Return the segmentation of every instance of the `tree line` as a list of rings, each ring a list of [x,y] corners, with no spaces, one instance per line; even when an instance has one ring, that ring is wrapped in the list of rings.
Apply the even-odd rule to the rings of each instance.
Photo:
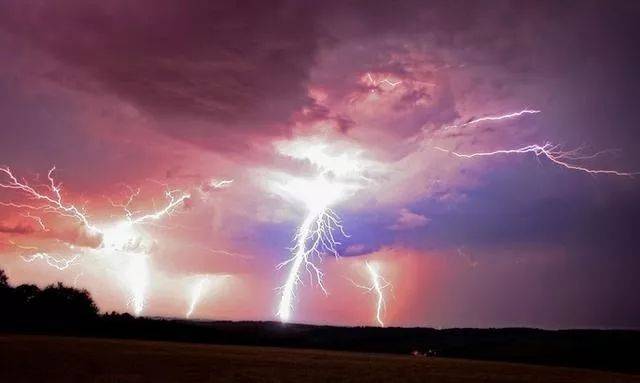
[[[321,326],[267,322],[194,321],[164,318],[133,317],[129,314],[112,312],[101,314],[88,291],[69,287],[59,283],[40,288],[31,284],[11,286],[4,272],[0,269],[0,331],[114,338],[121,338],[257,346],[268,346],[351,351],[393,353],[423,357],[435,355],[445,357],[565,366],[640,373],[640,359],[636,350],[640,340],[640,331],[612,330],[564,330],[554,331],[525,328],[481,329],[386,328]]]
[[[32,284],[23,284],[16,286],[11,285],[5,272],[0,269],[0,319],[0,323],[4,325],[17,325],[22,327],[44,323],[55,325],[60,324],[71,325],[75,323],[83,323],[99,317],[99,310],[88,291],[66,286],[61,283],[52,284],[42,288]]]

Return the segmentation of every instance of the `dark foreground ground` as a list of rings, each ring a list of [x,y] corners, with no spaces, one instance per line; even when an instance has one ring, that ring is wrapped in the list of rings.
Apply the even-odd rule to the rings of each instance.
[[[640,382],[640,376],[560,367],[548,367],[506,363],[460,360],[441,358],[273,348],[241,346],[223,346],[164,342],[45,336],[0,335],[0,382],[184,382],[307,382],[493,382],[598,382]]]
[[[30,316],[12,324],[3,326],[0,320],[0,334],[51,335],[94,338],[142,340],[224,345],[270,347],[407,355],[417,354],[422,358],[436,357],[581,368],[640,375],[640,331],[604,330],[566,330],[554,331],[522,328],[488,329],[379,328],[322,326],[261,322],[187,321],[155,318],[134,318],[126,314],[109,314],[90,319],[78,320],[74,317],[64,320],[52,320],[47,316]],[[33,317],[46,320],[29,320]]]

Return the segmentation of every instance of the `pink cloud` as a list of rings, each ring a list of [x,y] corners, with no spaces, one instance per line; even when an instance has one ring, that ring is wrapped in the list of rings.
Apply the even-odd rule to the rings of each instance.
[[[426,226],[431,220],[423,215],[411,212],[411,211],[403,207],[400,211],[396,221],[393,225],[389,226],[390,229],[399,231],[404,230],[409,230],[418,228]]]

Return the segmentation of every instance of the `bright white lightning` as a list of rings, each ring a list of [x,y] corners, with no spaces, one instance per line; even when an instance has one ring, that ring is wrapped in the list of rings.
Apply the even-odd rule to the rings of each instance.
[[[132,192],[125,204],[120,204],[110,203],[115,207],[121,207],[125,212],[126,221],[131,225],[141,224],[150,221],[157,220],[171,213],[178,206],[183,203],[186,199],[190,198],[190,194],[185,193],[179,190],[169,190],[165,191],[165,196],[168,201],[164,207],[152,213],[140,215],[136,217],[136,212],[131,211],[130,206],[135,198],[140,194],[140,189],[136,189],[135,191],[131,190]]]
[[[13,241],[9,240],[8,242],[15,247],[22,250],[31,251],[36,251],[36,252],[29,255],[21,255],[22,260],[27,263],[31,263],[37,260],[44,260],[47,265],[52,267],[60,271],[66,270],[70,266],[76,263],[79,256],[78,254],[70,258],[66,258],[56,257],[49,254],[45,252],[39,251],[41,249],[35,246],[26,246],[18,244]]]
[[[193,313],[203,294],[209,284],[209,278],[205,276],[197,280],[193,286],[191,290],[191,295],[188,309],[185,315],[189,319]]]
[[[640,174],[640,172],[626,172],[610,169],[594,169],[575,164],[576,161],[593,158],[606,152],[599,152],[589,156],[581,155],[579,149],[568,151],[564,151],[560,150],[558,145],[554,145],[550,143],[546,143],[543,145],[530,145],[514,149],[504,149],[487,152],[480,152],[464,154],[439,147],[435,147],[435,149],[448,153],[460,158],[465,158],[486,157],[499,155],[516,154],[523,154],[532,153],[538,157],[542,156],[556,164],[571,170],[579,171],[591,174],[604,174],[620,176],[632,176]]]
[[[365,171],[379,171],[380,164],[361,158],[362,150],[346,142],[333,141],[330,146],[321,136],[300,138],[290,141],[282,141],[274,144],[280,154],[308,163],[319,169],[319,174],[311,179],[287,175],[279,182],[272,183],[272,190],[283,197],[304,203],[306,214],[294,237],[294,244],[291,257],[286,261],[278,265],[277,268],[288,267],[288,273],[284,284],[279,290],[281,295],[277,309],[277,316],[283,322],[290,321],[296,287],[302,282],[300,274],[305,270],[312,281],[316,280],[320,288],[326,293],[323,281],[323,274],[314,261],[321,262],[323,253],[338,256],[336,234],[339,233],[346,236],[339,217],[330,207],[337,202],[348,197],[364,186],[370,180],[364,176]]]
[[[526,114],[536,114],[542,112],[539,110],[526,109],[519,111],[501,115],[497,116],[488,116],[474,119],[465,123],[445,126],[444,125],[443,129],[458,128],[477,124],[482,122],[491,121],[497,121],[516,118],[522,116]]]
[[[190,198],[190,194],[188,194],[178,190],[173,190],[169,191],[166,191],[165,194],[169,202],[161,209],[152,213],[143,215],[138,217],[127,217],[132,225],[141,224],[147,221],[157,220],[171,213],[176,207],[180,205],[186,200]],[[175,194],[179,194],[177,198]]]
[[[8,167],[0,167],[0,174],[4,173],[10,181],[8,183],[0,182],[0,188],[11,189],[22,191],[31,199],[43,203],[39,205],[8,203],[0,202],[1,205],[32,210],[42,211],[46,213],[56,213],[62,216],[73,218],[82,223],[92,232],[96,233],[100,230],[89,222],[87,215],[75,206],[66,204],[63,200],[61,194],[62,184],[56,184],[53,178],[53,173],[57,167],[53,166],[47,174],[49,184],[44,186],[49,190],[49,195],[40,192],[26,183],[18,180]]]
[[[379,273],[378,266],[366,261],[365,265],[371,281],[371,286],[364,286],[351,281],[355,286],[363,289],[369,292],[375,292],[376,296],[376,309],[375,316],[376,320],[381,327],[384,327],[385,325],[382,319],[382,314],[386,307],[386,301],[384,295],[384,290],[392,286],[391,283],[384,279]]]
[[[338,230],[345,236],[339,217],[328,207],[342,196],[344,191],[340,184],[335,184],[328,180],[324,173],[314,180],[310,181],[297,179],[291,182],[287,186],[288,191],[305,202],[307,209],[307,214],[302,224],[298,229],[294,238],[295,244],[292,250],[293,254],[291,258],[277,266],[278,269],[290,265],[289,274],[282,288],[282,294],[278,308],[277,315],[283,323],[289,321],[293,305],[294,290],[301,281],[300,272],[303,266],[313,280],[314,276],[321,289],[326,293],[323,283],[323,273],[313,262],[312,257],[320,257],[325,252],[339,256],[335,246],[339,244],[334,237],[334,231]]]
[[[136,316],[140,316],[144,308],[146,299],[146,293],[149,283],[149,274],[148,255],[144,253],[139,253],[135,254],[131,254],[126,267],[122,276],[129,291],[130,297],[129,303],[132,307],[133,311]]]
[[[47,213],[55,213],[61,216],[73,218],[82,223],[90,232],[105,235],[105,231],[99,228],[89,220],[87,214],[75,206],[64,201],[61,194],[62,184],[56,184],[52,174],[57,167],[53,166],[46,176],[50,184],[44,186],[48,189],[49,194],[40,192],[25,182],[17,179],[8,167],[0,167],[0,174],[4,173],[8,178],[10,182],[0,182],[0,188],[19,190],[25,193],[28,198],[41,203],[36,205],[17,203],[9,202],[11,203],[0,202],[0,205],[5,206],[40,211]],[[190,198],[190,194],[177,190],[169,190],[165,192],[168,202],[164,207],[157,211],[135,217],[133,212],[128,207],[139,193],[139,189],[130,195],[126,204],[122,205],[113,205],[124,208],[125,214],[125,219],[130,225],[141,224],[153,220],[157,220],[164,216],[168,215],[187,199]],[[29,218],[37,220],[42,227],[45,228],[40,217],[32,216],[29,213]]]
[[[136,315],[140,315],[144,307],[146,293],[149,282],[148,254],[151,246],[144,244],[136,230],[135,226],[159,219],[170,214],[190,197],[190,194],[177,190],[168,190],[164,193],[168,201],[166,205],[154,212],[141,214],[130,209],[130,205],[139,194],[139,190],[133,191],[125,204],[113,205],[123,209],[125,213],[124,218],[116,223],[105,227],[99,227],[91,221],[86,213],[81,209],[64,201],[62,194],[62,184],[56,183],[53,177],[55,166],[47,174],[48,183],[39,188],[33,187],[26,182],[17,178],[8,167],[0,167],[0,175],[5,174],[7,181],[0,182],[0,188],[23,192],[33,203],[0,202],[0,205],[33,211],[56,214],[63,217],[70,217],[81,223],[92,234],[100,235],[101,241],[97,251],[105,251],[119,253],[128,257],[128,263],[119,273],[130,294],[130,302]],[[57,258],[41,251],[28,257],[22,257],[25,262],[32,262],[38,259],[43,259],[47,264],[59,270],[63,270],[77,260],[77,255],[69,260]],[[34,219],[45,231],[49,230],[45,227],[41,218],[27,213],[26,217]]]
[[[39,252],[28,256],[21,256],[25,262],[30,263],[36,260],[42,259],[50,266],[60,271],[65,270],[70,266],[73,265],[79,256],[77,254],[70,258],[60,258],[52,256],[46,253]]]
[[[224,280],[231,277],[230,275],[224,275],[218,274],[214,275],[208,274],[210,275],[202,275],[195,279],[189,289],[189,304],[185,316],[186,318],[190,318],[196,310],[204,295],[210,291],[219,288],[219,284]]]

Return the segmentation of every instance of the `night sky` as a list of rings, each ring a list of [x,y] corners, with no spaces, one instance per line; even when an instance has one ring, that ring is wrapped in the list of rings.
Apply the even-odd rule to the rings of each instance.
[[[640,4],[630,1],[466,2],[450,1],[328,2],[275,1],[237,2],[155,1],[1,1],[0,8],[0,162],[21,180],[46,192],[47,172],[55,165],[54,179],[62,184],[62,197],[104,228],[123,218],[128,196],[140,189],[130,208],[137,215],[163,207],[166,190],[178,190],[190,196],[167,216],[136,228],[136,243],[144,243],[146,274],[143,315],[184,317],[198,278],[209,278],[193,318],[273,321],[287,268],[275,269],[290,256],[293,235],[306,214],[304,203],[273,185],[284,175],[311,179],[323,170],[309,151],[317,148],[343,170],[351,159],[359,160],[357,183],[330,208],[341,217],[347,237],[337,233],[339,260],[328,253],[315,261],[324,273],[326,296],[305,270],[296,293],[292,321],[346,325],[375,325],[375,294],[354,285],[368,285],[365,262],[375,263],[388,283],[384,321],[388,326],[481,327],[506,326],[640,328],[640,257],[640,178],[573,171],[533,153],[462,158],[435,148],[464,153],[487,152],[549,142],[590,157],[571,162],[588,168],[640,172],[640,25]],[[62,282],[89,290],[102,310],[132,311],[127,253],[109,250],[79,221],[49,212],[0,205],[0,264],[13,284]],[[34,203],[19,190],[0,188],[1,203]],[[507,119],[462,125],[482,117],[503,115],[527,109],[541,111]],[[33,254],[45,254],[74,261],[62,271]]]

